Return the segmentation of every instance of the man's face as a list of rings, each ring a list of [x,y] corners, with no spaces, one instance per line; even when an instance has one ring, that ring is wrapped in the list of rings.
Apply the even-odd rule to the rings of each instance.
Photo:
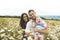
[[[36,13],[33,11],[32,10],[29,14],[30,18],[34,20],[36,19]]]

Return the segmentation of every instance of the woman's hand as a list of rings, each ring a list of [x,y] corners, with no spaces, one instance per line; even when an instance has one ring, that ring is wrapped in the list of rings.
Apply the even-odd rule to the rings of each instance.
[[[25,31],[25,29],[22,29],[22,31]]]

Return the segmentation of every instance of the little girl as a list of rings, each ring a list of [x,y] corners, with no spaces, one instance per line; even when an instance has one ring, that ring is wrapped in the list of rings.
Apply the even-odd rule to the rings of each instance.
[[[32,29],[36,28],[40,30],[44,30],[46,25],[47,24],[43,21],[42,20],[39,16],[37,19],[36,17],[35,26],[31,26],[34,28]],[[40,40],[44,40],[44,34],[37,32],[32,32],[35,36],[34,35],[34,40],[37,40],[38,36]],[[33,23],[32,25],[34,25]],[[33,29],[33,31],[34,31],[34,30]]]

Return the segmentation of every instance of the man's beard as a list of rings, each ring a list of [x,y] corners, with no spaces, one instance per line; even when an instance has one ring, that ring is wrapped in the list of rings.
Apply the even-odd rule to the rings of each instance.
[[[35,18],[32,18],[32,20],[36,20],[36,16]]]

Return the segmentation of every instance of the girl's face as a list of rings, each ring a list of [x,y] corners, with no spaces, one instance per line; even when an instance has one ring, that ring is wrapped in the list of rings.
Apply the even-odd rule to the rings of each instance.
[[[39,24],[40,23],[40,19],[36,19],[36,23]]]
[[[26,23],[28,20],[27,15],[24,14],[23,17],[23,19]]]

